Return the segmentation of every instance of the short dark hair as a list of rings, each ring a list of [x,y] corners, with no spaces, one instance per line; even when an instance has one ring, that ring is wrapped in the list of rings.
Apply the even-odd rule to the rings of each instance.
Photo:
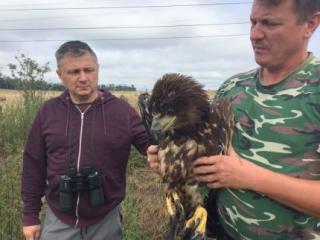
[[[94,56],[97,62],[97,57],[95,53],[87,43],[80,41],[70,41],[63,43],[58,49],[55,54],[58,68],[61,65],[59,65],[62,58],[66,56],[64,55],[70,55],[75,57],[79,57],[85,54],[85,53],[89,53],[93,56]]]
[[[307,21],[312,15],[319,11],[320,11],[320,0],[255,0],[263,3],[267,5],[270,5],[277,6],[285,1],[291,1],[293,2],[294,12],[296,13],[297,17],[297,22],[299,23],[303,23]]]

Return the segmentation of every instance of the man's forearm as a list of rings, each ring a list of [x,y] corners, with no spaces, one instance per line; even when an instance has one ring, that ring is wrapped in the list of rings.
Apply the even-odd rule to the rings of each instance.
[[[253,191],[259,192],[290,207],[313,216],[320,217],[320,181],[300,179],[277,173],[271,171],[258,166],[258,171],[256,177],[256,181],[253,182],[251,187]]]

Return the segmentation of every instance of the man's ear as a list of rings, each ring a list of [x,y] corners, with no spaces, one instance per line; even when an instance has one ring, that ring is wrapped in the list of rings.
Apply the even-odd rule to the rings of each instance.
[[[61,79],[61,71],[58,69],[60,68],[56,69],[56,72],[60,79]]]
[[[320,11],[318,12],[316,12],[307,22],[307,28],[305,34],[306,37],[309,38],[312,36],[312,35],[316,30],[320,23]]]
[[[65,87],[65,83],[62,77],[62,72],[59,68],[55,70],[57,71],[56,72],[58,76],[61,81],[61,82]]]

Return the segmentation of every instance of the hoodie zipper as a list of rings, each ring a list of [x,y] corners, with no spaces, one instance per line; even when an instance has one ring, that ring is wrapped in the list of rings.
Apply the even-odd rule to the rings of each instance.
[[[79,173],[80,168],[80,164],[82,148],[83,129],[84,116],[87,111],[91,106],[90,104],[86,109],[82,112],[80,108],[77,105],[76,107],[79,111],[81,115],[81,123],[80,127],[79,142],[79,148],[77,162],[77,172]],[[80,199],[80,194],[78,193],[77,192],[76,210],[75,212],[76,216],[76,220],[75,227],[77,227],[79,222],[79,215],[78,211]]]

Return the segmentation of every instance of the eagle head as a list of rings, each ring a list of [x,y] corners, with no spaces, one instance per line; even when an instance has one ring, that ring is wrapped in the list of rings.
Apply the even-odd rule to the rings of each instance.
[[[195,81],[192,77],[175,73],[170,74],[165,74],[162,78],[158,79],[153,89],[148,105],[148,110],[152,115],[152,119],[151,130],[152,134],[159,137],[169,134],[175,134],[179,132],[189,132],[196,129],[196,126],[202,123],[209,116],[210,108],[207,94],[202,85]]]

